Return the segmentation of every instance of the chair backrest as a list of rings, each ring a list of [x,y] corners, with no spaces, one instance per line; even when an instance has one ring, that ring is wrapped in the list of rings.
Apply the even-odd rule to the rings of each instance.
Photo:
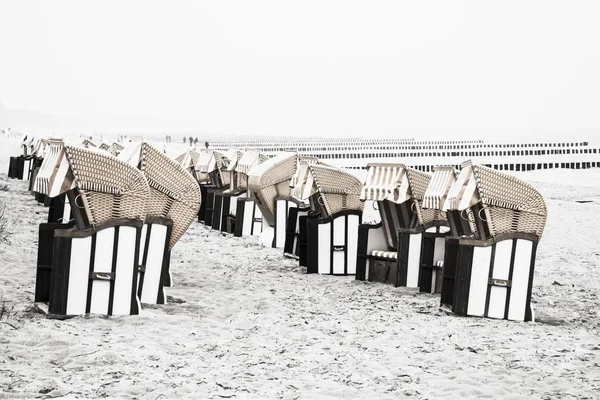
[[[319,210],[323,217],[331,217],[343,211],[353,210],[354,211],[362,211],[364,205],[360,200],[360,196],[362,185],[361,181],[353,175],[339,168],[318,164],[309,164],[308,168],[313,177],[312,184],[312,193],[309,199],[313,204],[314,208]]]
[[[248,191],[261,211],[263,218],[269,225],[274,226],[275,220],[275,199],[278,197],[290,197],[291,189],[290,191],[289,183],[296,170],[297,162],[297,154],[293,152],[282,152],[252,167],[248,172]]]
[[[195,178],[179,163],[158,149],[146,142],[139,142],[137,157],[132,153],[128,151],[128,158],[131,165],[137,165],[148,183],[150,190],[147,207],[147,218],[164,218],[172,221],[172,231],[169,245],[171,249],[196,218],[200,207],[201,197],[199,185]]]
[[[412,229],[427,226],[429,217],[428,213],[423,211],[421,206],[425,195],[425,191],[431,178],[430,174],[413,169],[402,164],[380,163],[372,163],[368,165],[367,177],[360,193],[360,201],[376,201],[381,218],[388,246],[393,249],[397,249],[398,233],[399,229]]]
[[[539,240],[543,232],[547,216],[547,210],[545,202],[538,190],[527,182],[505,173],[467,161],[461,165],[461,171],[452,187],[450,188],[445,206],[454,235],[464,235],[477,239],[486,240],[503,234],[516,233],[525,233],[535,235]]]

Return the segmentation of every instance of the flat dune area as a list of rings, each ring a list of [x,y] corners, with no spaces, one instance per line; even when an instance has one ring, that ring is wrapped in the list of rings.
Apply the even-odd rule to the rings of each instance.
[[[172,251],[171,268],[174,286],[166,288],[169,304],[144,307],[140,315],[123,317],[84,316],[62,321],[48,319],[33,307],[36,269],[38,224],[47,221],[47,210],[27,191],[27,182],[7,179],[8,156],[20,154],[19,142],[2,139],[0,153],[0,201],[4,203],[10,243],[0,244],[0,302],[9,311],[0,324],[0,398],[110,397],[143,398],[274,398],[295,399],[366,398],[461,399],[465,398],[542,399],[599,398],[600,390],[600,169],[536,171],[519,175],[536,185],[546,198],[549,218],[538,248],[532,298],[537,322],[524,323],[456,316],[439,309],[439,295],[419,294],[415,290],[359,281],[351,277],[309,275],[295,260],[284,258],[281,250],[261,247],[257,238],[236,238],[222,235],[195,221]]]

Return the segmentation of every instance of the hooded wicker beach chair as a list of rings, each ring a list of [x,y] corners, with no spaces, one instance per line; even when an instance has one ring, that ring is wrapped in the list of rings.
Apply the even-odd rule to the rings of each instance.
[[[461,171],[448,193],[444,206],[451,229],[451,235],[446,242],[441,303],[452,307],[452,311],[459,315],[478,316],[523,321],[533,320],[533,314],[530,303],[536,251],[546,223],[547,211],[544,199],[535,187],[511,175],[467,161],[461,165]]]
[[[449,224],[444,211],[445,204],[450,188],[455,184],[457,172],[453,166],[438,166],[433,168],[433,174],[425,193],[421,208],[424,222],[426,229],[423,235],[422,253],[420,262],[419,287],[421,292],[434,293],[441,293],[442,285],[443,264],[445,256],[446,239],[450,234]]]
[[[262,232],[260,236],[260,240],[265,246],[277,248],[283,248],[285,241],[285,226],[287,219],[287,208],[281,207],[282,212],[277,213],[277,204],[280,200],[285,201],[290,198],[290,180],[294,174],[297,166],[297,153],[293,152],[282,152],[254,167],[248,173],[248,191],[261,211],[262,215]]]
[[[140,171],[104,152],[94,149],[62,144],[58,141],[51,141],[44,163],[44,172],[40,171],[36,180],[37,188],[53,198],[66,193],[73,210],[74,219],[65,224],[41,224],[38,256],[35,302],[47,305],[47,314],[60,317],[90,313],[113,315],[137,314],[139,310],[139,300],[136,294],[140,238],[150,190],[146,180]]]
[[[248,175],[250,170],[268,159],[269,158],[256,149],[246,149],[237,163],[235,167],[235,173],[230,187],[233,190],[243,191],[243,194],[237,197],[236,204],[231,205],[236,211],[231,213],[236,217],[233,222],[234,226],[233,228],[234,236],[238,237],[247,236],[259,236],[262,232],[262,213],[255,201],[248,191]]]
[[[380,213],[382,223],[375,225],[366,224],[360,227],[359,249],[359,263],[357,279],[388,283],[398,286],[418,287],[423,233],[433,222],[428,213],[423,211],[421,205],[432,175],[398,164],[373,163],[368,165],[367,177],[360,196],[362,201],[373,201]]]
[[[299,156],[297,160],[297,165],[296,170],[290,181],[290,198],[278,204],[277,211],[284,210],[287,206],[287,217],[285,242],[283,252],[288,257],[297,258],[301,266],[307,266],[307,249],[306,220],[310,217],[319,218],[317,211],[311,211],[309,198],[313,193],[314,178],[312,173],[309,168],[310,165],[328,165],[321,162],[318,158],[309,156]]]
[[[133,141],[120,153],[126,156],[129,164],[140,169],[147,181],[150,189],[144,225],[142,229],[140,252],[140,267],[138,294],[142,303],[157,304],[164,304],[166,300],[163,290],[163,286],[170,286],[171,282],[170,273],[170,251],[175,244],[196,218],[200,206],[201,198],[200,189],[195,178],[176,161],[172,159],[153,146],[143,141]]]
[[[314,211],[313,216],[305,217],[307,244],[307,273],[313,273],[339,275],[352,275],[356,273],[358,230],[361,221],[363,205],[360,200],[361,182],[355,176],[338,168],[316,164],[308,164],[308,171],[310,178],[304,183],[303,196],[308,195],[310,209]]]
[[[246,191],[235,187],[236,183],[235,168],[243,153],[233,147],[223,154],[223,162],[221,167],[223,179],[224,190],[215,192],[213,217],[212,222],[212,228],[218,230],[233,234],[235,214],[235,207],[237,203],[237,199]]]
[[[197,181],[198,179],[196,171],[196,167],[200,154],[201,153],[191,149],[186,151],[186,152],[175,158],[175,161],[181,165],[184,169],[192,174]]]
[[[14,178],[22,180],[29,180],[34,160],[32,153],[35,146],[35,141],[33,137],[31,138],[26,137],[23,141],[21,146],[22,150],[22,154],[15,157],[10,157],[9,163],[8,176],[10,178]]]
[[[201,189],[202,203],[199,212],[198,220],[204,222],[205,225],[212,227],[215,193],[225,190],[227,186],[225,183],[229,177],[223,169],[224,162],[222,153],[212,150],[204,149],[199,152],[195,167],[196,175]]]
[[[45,152],[47,145],[47,139],[43,138],[37,140],[32,153],[33,160],[31,166],[31,171],[29,175],[29,190],[33,192],[33,188],[35,183],[36,176],[43,162],[43,156]]]

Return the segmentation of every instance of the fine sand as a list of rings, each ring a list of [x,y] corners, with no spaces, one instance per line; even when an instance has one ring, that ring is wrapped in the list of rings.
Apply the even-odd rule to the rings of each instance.
[[[0,305],[9,310],[0,323],[0,398],[64,397],[213,398],[373,398],[380,399],[547,398],[598,398],[600,394],[600,261],[600,169],[576,171],[538,171],[520,175],[541,189],[547,201],[549,218],[538,251],[532,297],[537,323],[523,323],[487,319],[458,317],[439,310],[439,297],[382,284],[358,282],[352,277],[310,276],[293,260],[284,258],[281,251],[259,246],[257,238],[226,237],[195,222],[173,249],[171,265],[174,286],[166,289],[170,304],[144,307],[140,315],[124,317],[85,316],[62,321],[48,319],[33,308],[35,281],[38,224],[47,221],[47,212],[27,190],[27,182],[7,179],[8,156],[20,154],[19,143],[0,140],[0,202],[4,202],[11,244],[0,244]]]

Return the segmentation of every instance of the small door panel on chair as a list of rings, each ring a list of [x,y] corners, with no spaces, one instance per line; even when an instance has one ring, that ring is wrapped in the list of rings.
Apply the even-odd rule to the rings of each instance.
[[[322,273],[331,273],[340,275],[346,273],[346,253],[347,249],[346,244],[346,218],[342,216],[334,219],[331,225],[333,229],[333,240],[331,250],[331,258],[332,264],[330,270]]]
[[[68,274],[68,283],[66,309],[65,315],[76,315],[85,314],[88,294],[88,287],[90,280],[90,261],[92,258],[92,236],[83,238],[75,238],[71,240],[71,252],[69,264],[65,269]]]
[[[510,292],[510,301],[508,315],[509,320],[521,321],[525,320],[527,303],[528,292],[531,284],[530,280],[530,276],[533,254],[533,241],[518,239],[516,244],[512,277],[512,286]]]
[[[360,225],[361,219],[359,215],[348,215],[347,224],[347,255],[346,259],[347,269],[347,274],[356,274],[357,265],[358,247],[358,226]]]
[[[421,232],[416,234],[410,234],[409,249],[408,253],[407,266],[406,287],[415,288],[419,286],[419,274],[421,254],[422,236]]]
[[[471,274],[468,295],[467,315],[478,316],[484,316],[486,300],[490,266],[492,251],[492,246],[488,247],[474,247],[471,268]]]
[[[154,304],[158,303],[160,298],[164,299],[164,295],[158,292],[162,290],[161,284],[163,264],[165,253],[165,248],[167,241],[168,226],[160,224],[152,224],[149,228],[150,236],[145,240],[148,245],[148,249],[143,260],[145,269],[143,276],[143,281],[139,283],[142,287],[141,293],[138,294],[142,303]]]
[[[458,261],[458,244],[456,240],[450,239],[446,241],[446,247],[444,257],[444,264],[442,274],[442,289],[441,293],[440,304],[453,305],[453,301],[455,286],[455,278]]]
[[[213,214],[211,227],[215,230],[220,230],[221,226],[221,222],[223,217],[223,193],[215,193],[214,195]]]
[[[112,272],[115,228],[108,228],[96,233],[95,250],[93,264],[93,268],[88,272],[111,274]],[[89,313],[105,314],[109,313],[109,303],[111,292],[111,280],[92,279],[91,296],[91,300],[89,304]],[[76,246],[74,242],[73,247]]]
[[[506,240],[495,244],[495,251],[491,279],[500,280],[509,280],[509,275],[511,259],[513,244],[513,240]],[[496,285],[490,285],[489,290],[488,306],[487,317],[503,319],[505,315],[506,301],[508,286],[504,287]]]
[[[317,260],[317,273],[322,274],[331,274],[331,236],[332,222],[318,223],[314,221],[317,226],[317,232],[316,250],[311,245],[308,251],[311,252],[315,251],[318,255]]]
[[[134,274],[137,273],[134,267],[135,259],[135,253],[137,236],[137,228],[128,226],[122,226],[118,228],[118,246],[115,272],[114,289],[114,294],[112,304],[112,315],[128,315],[132,313],[132,294],[134,291]]]

